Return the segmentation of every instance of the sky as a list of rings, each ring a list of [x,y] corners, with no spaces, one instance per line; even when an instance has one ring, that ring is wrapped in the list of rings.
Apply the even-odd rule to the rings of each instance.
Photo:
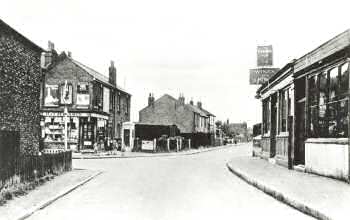
[[[117,84],[123,87],[132,94],[131,105],[131,121],[138,121],[138,111],[147,105],[148,94],[153,92],[156,99],[166,93],[176,98],[183,92],[186,101],[201,101],[204,108],[216,115],[216,119],[233,122],[247,122],[249,126],[261,121],[261,102],[254,98],[258,86],[249,84],[249,69],[256,67],[256,45],[272,44],[274,52],[274,67],[282,67],[294,58],[298,58],[350,27],[349,11],[350,1],[317,1],[311,0],[305,1],[294,0],[290,1],[256,0],[235,1],[213,0],[209,1],[181,0],[174,1],[162,0],[100,0],[96,1],[78,0],[62,0],[58,1],[42,0],[2,0],[0,10],[0,19],[46,50],[48,40],[53,42],[58,52],[71,51],[73,58],[108,76],[108,68],[111,60],[115,61],[117,69]]]

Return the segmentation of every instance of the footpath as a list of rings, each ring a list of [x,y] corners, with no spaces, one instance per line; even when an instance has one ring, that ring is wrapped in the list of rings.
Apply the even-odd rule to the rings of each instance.
[[[24,219],[28,217],[34,213],[34,212],[43,208],[77,188],[81,186],[89,181],[93,178],[100,174],[102,172],[97,171],[78,169],[73,169],[72,171],[62,174],[28,192],[28,194],[19,197],[15,197],[14,199],[7,201],[7,203],[0,207],[0,219],[3,220]]]
[[[203,148],[187,150],[176,152],[153,153],[149,152],[126,152],[114,151],[110,153],[108,152],[99,153],[95,154],[92,153],[88,154],[77,153],[73,153],[73,159],[95,159],[116,158],[133,158],[154,157],[165,157],[174,156],[189,155],[218,150],[225,148],[238,146],[242,144],[239,143],[237,144],[232,144],[221,146],[215,147]]]
[[[319,219],[349,219],[350,217],[349,211],[350,205],[350,184],[338,180],[293,170],[288,170],[287,168],[272,164],[265,160],[254,157],[238,157],[227,163],[227,166],[230,171],[248,183],[279,200],[307,214]]]

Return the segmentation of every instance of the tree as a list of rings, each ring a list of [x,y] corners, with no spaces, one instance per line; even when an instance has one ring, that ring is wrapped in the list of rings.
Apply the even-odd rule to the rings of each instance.
[[[222,121],[219,120],[215,122],[216,127],[219,128],[222,126]]]

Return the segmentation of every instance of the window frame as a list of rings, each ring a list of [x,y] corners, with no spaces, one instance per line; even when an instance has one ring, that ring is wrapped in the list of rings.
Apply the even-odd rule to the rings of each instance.
[[[308,117],[308,122],[307,138],[348,138],[348,128],[342,130],[344,124],[340,122],[344,118],[344,114],[342,117],[343,108],[347,110],[345,118],[349,118],[349,110],[348,106],[349,98],[349,73],[350,65],[349,61],[342,61],[319,70],[311,74],[307,77],[308,85],[309,85],[311,79],[316,77],[316,87],[315,91],[313,91],[308,88],[308,97],[307,95],[308,103],[307,109]],[[342,70],[345,64],[347,67],[346,72],[347,76],[347,89],[344,89],[344,92],[341,91],[342,82]],[[325,95],[323,103],[321,105],[321,76],[326,74],[326,85],[324,91]],[[336,69],[337,77],[336,75],[337,80],[336,85],[331,87],[331,71],[335,71],[333,70]],[[314,96],[313,92],[316,92],[316,100],[315,103],[310,103],[312,94]],[[320,115],[321,111],[324,112],[324,124],[320,123]],[[335,92],[333,97],[331,99],[331,92],[334,88]],[[342,106],[342,102],[346,102],[344,106]],[[336,133],[331,134],[336,130]],[[331,127],[333,123],[335,126]],[[341,133],[345,133],[342,136]]]

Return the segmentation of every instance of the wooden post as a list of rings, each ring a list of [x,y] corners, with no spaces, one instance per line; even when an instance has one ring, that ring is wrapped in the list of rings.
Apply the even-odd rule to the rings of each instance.
[[[188,139],[189,149],[190,151],[191,147],[191,139]]]
[[[168,137],[167,142],[167,151],[170,152],[170,139]]]
[[[349,174],[348,175],[348,180],[346,181],[350,182],[350,135],[350,111],[350,99],[349,95],[350,89],[348,86],[348,92],[347,96],[348,100],[348,170]],[[348,49],[347,58],[348,68],[347,73],[349,77],[350,74],[350,49]],[[349,78],[349,84],[350,82],[350,76]]]
[[[288,127],[288,151],[287,149],[288,157],[288,169],[292,169],[293,168],[292,151],[292,144],[293,132],[294,134],[293,129],[293,116],[288,116],[288,123],[287,121]]]
[[[179,150],[179,139],[176,139],[176,152],[180,151]]]
[[[156,143],[157,143],[156,139],[154,139],[153,144],[153,152],[156,152]]]

